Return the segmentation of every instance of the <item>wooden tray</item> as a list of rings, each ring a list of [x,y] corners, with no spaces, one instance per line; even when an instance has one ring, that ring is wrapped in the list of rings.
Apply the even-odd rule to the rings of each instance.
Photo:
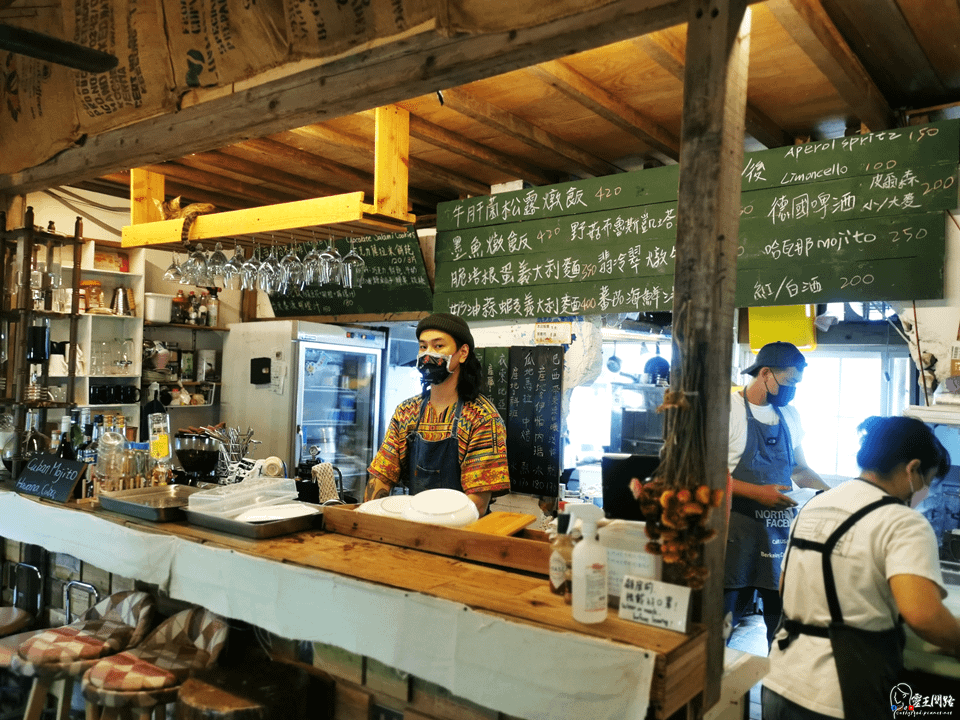
[[[549,573],[550,546],[544,533],[525,531],[526,537],[506,536],[462,528],[451,528],[356,512],[357,505],[324,507],[324,530],[427,552],[534,573],[545,576]],[[507,515],[520,515],[515,513],[503,513]]]

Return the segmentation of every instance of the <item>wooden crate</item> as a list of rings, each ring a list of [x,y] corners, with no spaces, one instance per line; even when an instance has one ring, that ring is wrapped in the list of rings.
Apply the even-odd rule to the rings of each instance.
[[[465,529],[422,524],[396,518],[384,517],[357,512],[356,505],[328,506],[324,508],[324,529],[328,531],[451,557],[539,574],[546,577],[549,568],[550,546],[544,533],[529,531],[513,536],[505,536]],[[501,515],[518,515],[514,513],[491,513],[490,517]]]

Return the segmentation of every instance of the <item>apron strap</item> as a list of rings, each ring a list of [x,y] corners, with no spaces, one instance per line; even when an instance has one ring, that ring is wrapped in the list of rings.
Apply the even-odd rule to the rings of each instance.
[[[841,538],[855,523],[874,510],[887,505],[898,503],[902,504],[900,500],[889,495],[865,506],[853,513],[833,531],[824,543],[791,536],[785,556],[783,568],[783,577],[785,578],[790,551],[794,547],[801,550],[809,550],[822,553],[822,569],[826,596],[832,622],[843,623],[843,618],[836,587],[831,558],[832,552]],[[800,633],[822,637],[829,637],[828,628],[824,626],[816,626],[789,619],[784,615],[780,624],[788,633],[787,637],[778,641],[778,646],[781,651],[785,650]]]
[[[900,500],[890,495],[885,495],[884,497],[861,508],[846,519],[831,535],[824,544],[822,552],[825,590],[832,621],[842,623],[843,619],[836,587],[831,558],[832,552],[842,536],[857,522],[866,515],[879,508],[893,503],[902,504]]]

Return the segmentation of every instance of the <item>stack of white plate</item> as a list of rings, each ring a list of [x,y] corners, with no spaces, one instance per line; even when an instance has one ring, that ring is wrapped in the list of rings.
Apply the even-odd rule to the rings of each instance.
[[[425,491],[413,496],[405,495],[393,495],[363,503],[356,509],[360,512],[381,516],[404,518],[409,521],[453,527],[461,527],[477,520],[479,516],[477,507],[465,493],[451,489],[439,488]]]

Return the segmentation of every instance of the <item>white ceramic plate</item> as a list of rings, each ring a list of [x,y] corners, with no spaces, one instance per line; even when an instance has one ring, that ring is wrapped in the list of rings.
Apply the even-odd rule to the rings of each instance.
[[[357,512],[380,516],[384,514],[381,509],[381,503],[387,498],[378,498],[373,500],[364,502],[357,507]]]
[[[379,508],[380,514],[389,517],[401,518],[405,509],[409,506],[412,499],[411,495],[390,495],[382,499]]]
[[[439,488],[425,491],[411,497],[410,504],[402,513],[403,518],[412,521],[454,527],[461,527],[477,520],[479,516],[477,507],[465,493],[451,489]]]
[[[311,507],[303,503],[296,503],[282,504],[261,508],[253,508],[242,513],[233,519],[243,522],[262,522],[273,521],[298,517],[315,514],[319,512],[317,508]]]

